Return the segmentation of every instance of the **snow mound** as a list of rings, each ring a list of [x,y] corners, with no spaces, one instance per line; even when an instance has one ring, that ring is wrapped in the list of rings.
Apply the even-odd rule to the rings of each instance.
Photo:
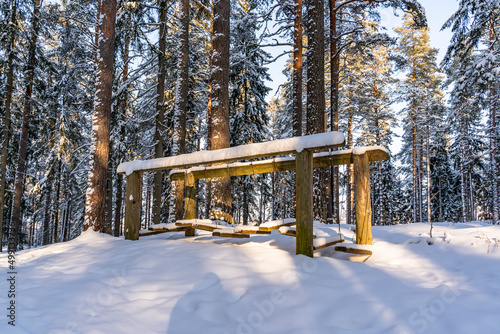
[[[374,243],[372,247],[373,255],[363,264],[336,259],[334,247],[328,247],[315,252],[315,259],[295,255],[295,239],[274,231],[268,235],[256,235],[243,239],[213,237],[211,232],[201,230],[198,236],[185,238],[183,231],[144,237],[137,241],[127,241],[90,231],[69,242],[20,251],[16,255],[16,327],[9,326],[5,318],[0,324],[0,333],[171,333],[175,334],[266,333],[280,334],[319,333],[498,333],[500,301],[500,227],[470,222],[466,224],[434,224],[433,235],[437,241],[429,246],[429,225],[373,226]],[[314,223],[318,239],[338,237],[338,226]],[[10,282],[3,278],[0,282],[0,302],[7,308]],[[351,248],[353,233],[343,224],[340,231]],[[7,273],[8,255],[3,252],[0,256],[0,268]],[[332,305],[342,305],[333,312]]]

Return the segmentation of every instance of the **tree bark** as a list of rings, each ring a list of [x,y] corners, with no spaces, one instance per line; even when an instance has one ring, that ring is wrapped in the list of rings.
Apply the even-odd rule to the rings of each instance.
[[[97,54],[97,71],[96,90],[94,100],[94,110],[92,130],[92,141],[90,151],[89,172],[84,221],[83,230],[91,229],[102,232],[104,226],[108,161],[109,153],[112,86],[114,55],[116,9],[117,11],[116,0],[100,0],[100,6],[101,10],[99,32],[99,42]]]
[[[157,114],[156,118],[155,141],[156,141],[155,150],[155,158],[159,158],[163,157],[163,139],[164,125],[165,103],[165,88],[166,70],[165,59],[167,26],[166,28],[167,10],[167,4],[166,0],[160,0],[159,7],[159,48],[158,63],[159,71],[157,79],[157,99],[156,110]],[[161,221],[161,208],[163,172],[157,170],[154,174],[153,197],[152,214],[153,224],[159,224]]]
[[[105,221],[103,230],[103,234],[104,233],[112,235],[112,215],[113,209],[112,211],[113,201],[113,165],[111,159],[111,146],[110,151],[108,167],[107,175],[106,190],[105,216]]]
[[[428,223],[432,223],[431,194],[431,181],[430,158],[430,126],[429,121],[430,123],[429,114],[429,109],[427,106],[426,111],[426,161],[427,183],[427,219]]]
[[[336,0],[329,0],[330,26],[330,57],[331,79],[330,95],[331,99],[330,104],[330,125],[331,131],[338,131],[339,117],[339,73],[340,69],[338,49],[337,26],[337,13]],[[337,166],[333,166],[330,170],[330,198],[327,207],[327,219],[332,219],[339,223],[340,219],[339,213],[340,211],[339,198],[339,169]],[[340,9],[340,15],[342,15],[342,11]]]
[[[59,237],[58,233],[59,227],[59,215],[60,197],[60,193],[62,174],[62,161],[58,159],[57,175],[57,179],[56,192],[54,202],[54,219],[53,217],[54,222],[54,226],[53,243],[55,243],[59,242]]]
[[[10,136],[9,136],[11,120],[11,113],[12,97],[14,85],[14,63],[13,65],[14,56],[15,32],[14,27],[16,20],[17,8],[17,4],[15,0],[11,0],[12,4],[11,13],[8,30],[8,36],[9,40],[8,44],[9,52],[7,62],[7,76],[4,111],[4,126],[2,130],[2,145],[0,163],[0,253],[2,250],[3,233],[4,219],[5,194],[6,178],[7,154]]]
[[[186,126],[188,102],[189,74],[189,24],[190,20],[189,11],[189,0],[180,0],[179,5],[179,16],[178,20],[179,24],[179,54],[177,68],[177,77],[175,101],[174,124],[173,155],[183,154],[186,153],[185,143],[186,141]],[[171,186],[171,198],[173,201],[170,206],[170,223],[183,218],[184,183],[172,181]]]
[[[39,17],[41,0],[34,0],[34,9],[32,19],[32,28],[30,40],[28,48],[29,50],[28,60],[25,73],[26,75],[23,112],[22,116],[21,135],[19,146],[19,157],[14,188],[15,193],[14,196],[9,239],[8,250],[14,252],[17,248],[21,211],[21,203],[23,194],[26,157],[27,153],[28,129],[29,118],[31,111],[31,102],[34,77],[34,72],[36,61],[36,45],[38,37],[39,25]]]
[[[347,170],[347,176],[346,189],[347,187],[346,196],[346,224],[353,224],[353,197],[352,193],[353,185],[353,172],[352,167],[349,163],[346,168]],[[352,150],[353,146],[353,113],[351,108],[349,108],[348,124],[347,143],[347,148]]]
[[[302,63],[303,59],[302,52],[302,0],[295,0],[294,32],[294,46],[293,69],[292,73],[293,89],[293,136],[302,136]]]
[[[306,30],[308,38],[307,65],[307,117],[306,130],[307,134],[313,134],[325,132],[325,97],[324,74],[324,11],[323,2],[319,0],[308,0],[306,3],[308,15],[306,21]],[[314,203],[313,208],[314,212],[314,216],[324,222],[326,221],[326,191],[323,180],[328,179],[324,169],[314,171]]]
[[[490,164],[492,183],[491,181],[492,195],[492,224],[495,224],[499,222],[499,207],[500,205],[498,191],[498,176],[496,156],[497,147],[496,146],[497,139],[496,118],[496,82],[490,82],[489,87],[489,105],[490,129],[489,133],[490,139]],[[495,43],[496,39],[495,30],[495,23],[493,18],[490,19],[489,48],[492,54],[495,49]]]
[[[211,78],[212,84],[211,98],[212,118],[210,140],[212,150],[230,147],[229,114],[229,92],[228,88],[229,80],[229,38],[230,16],[230,0],[214,0],[213,41],[213,50]],[[231,211],[231,179],[227,177],[212,179],[212,193],[211,197],[212,205],[212,209],[210,213],[210,218],[220,219],[232,222]]]
[[[42,233],[43,237],[42,245],[47,245],[51,243],[50,222],[51,211],[50,208],[51,204],[52,188],[52,176],[48,175],[48,184],[46,188],[45,195],[44,212],[43,229]]]
[[[116,186],[115,209],[113,236],[120,237],[120,228],[122,219],[123,185],[123,176],[117,173]],[[128,106],[128,85],[124,90],[124,94],[122,98],[121,108],[122,110],[122,118],[120,126],[119,137],[119,142],[123,142],[125,135],[125,125],[126,117]],[[129,58],[130,36],[127,34],[124,41],[123,67],[122,74],[122,83],[126,85],[128,80]],[[123,155],[121,148],[117,146],[118,161],[121,162]]]

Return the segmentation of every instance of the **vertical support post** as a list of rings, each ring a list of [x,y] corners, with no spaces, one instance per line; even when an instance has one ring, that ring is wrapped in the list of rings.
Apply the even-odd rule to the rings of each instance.
[[[371,224],[372,216],[372,212],[370,194],[370,175],[368,154],[364,153],[360,154],[356,154],[354,149],[352,157],[354,168],[355,212],[356,222],[356,244],[371,245],[373,240],[372,235],[372,228]]]
[[[126,183],[125,213],[125,231],[124,235],[126,240],[138,240],[139,238],[140,223],[141,207],[142,200],[141,199],[141,176],[139,172],[134,172],[126,177]]]
[[[296,234],[296,254],[302,254],[311,257],[313,257],[313,181],[313,155],[312,151],[304,150],[296,154],[296,225],[297,229]]]
[[[185,177],[184,184],[185,197],[184,202],[184,219],[188,220],[189,219],[194,219],[195,217],[196,198],[195,187],[195,179],[193,173],[187,173]],[[188,228],[185,232],[185,236],[195,236],[195,228]]]

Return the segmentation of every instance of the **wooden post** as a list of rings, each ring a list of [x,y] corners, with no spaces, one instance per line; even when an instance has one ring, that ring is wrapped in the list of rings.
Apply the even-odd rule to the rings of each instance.
[[[185,177],[184,184],[185,197],[184,208],[184,219],[188,220],[189,219],[194,219],[195,217],[196,198],[195,187],[195,179],[193,173],[187,173]],[[195,228],[189,228],[185,230],[185,236],[195,236]]]
[[[296,241],[296,254],[302,254],[311,257],[313,257],[313,181],[313,155],[312,151],[304,150],[296,154],[296,230],[297,234]]]
[[[139,172],[134,172],[126,177],[126,182],[125,215],[125,231],[124,235],[126,240],[138,240],[139,238],[140,223],[141,205],[141,176]]]
[[[358,244],[371,245],[373,240],[372,235],[372,229],[371,224],[372,214],[370,194],[370,180],[369,159],[367,153],[359,154],[353,154],[354,176],[355,204],[356,230],[356,243]]]

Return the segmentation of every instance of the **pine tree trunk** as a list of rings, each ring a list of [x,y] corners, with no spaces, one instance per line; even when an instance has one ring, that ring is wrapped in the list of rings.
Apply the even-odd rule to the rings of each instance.
[[[303,59],[302,52],[302,0],[295,0],[294,27],[294,45],[293,68],[292,74],[293,92],[293,136],[302,136],[302,63]]]
[[[208,87],[209,89],[208,94],[207,117],[207,150],[211,150],[212,148],[211,140],[212,136],[212,99],[213,95],[212,88],[212,75],[209,75],[208,82]],[[212,183],[210,178],[205,180],[205,189],[206,193],[205,206],[205,214],[207,218],[210,217],[210,213],[212,201]],[[210,34],[211,41],[209,53],[209,73],[212,73],[213,65],[213,19],[212,22],[211,36]]]
[[[489,117],[490,129],[489,133],[490,139],[490,166],[492,183],[491,181],[492,203],[492,224],[500,223],[499,220],[499,215],[500,205],[498,191],[498,176],[496,156],[497,147],[496,146],[497,137],[496,132],[497,132],[496,125],[496,82],[490,82],[489,87]],[[495,43],[496,39],[495,28],[495,22],[493,16],[490,20],[489,48],[492,55],[495,51]]]
[[[377,213],[376,218],[379,224],[385,225],[386,221],[385,202],[383,184],[383,175],[382,166],[383,162],[377,162],[377,186],[378,192],[377,196],[378,198]],[[379,108],[375,106],[374,110],[375,120],[375,135],[376,137],[375,144],[381,146],[382,142],[380,130],[380,121]],[[378,89],[375,83],[374,92],[374,96],[378,96]],[[375,196],[372,197],[375,199]]]
[[[54,201],[54,228],[53,243],[58,243],[59,241],[59,237],[58,233],[59,227],[59,215],[60,193],[62,173],[61,174],[62,168],[62,161],[60,160],[58,161],[57,174],[57,178],[56,193]]]
[[[461,148],[460,161],[460,168],[461,190],[461,195],[462,217],[462,222],[467,222],[467,209],[466,200],[465,179],[467,159],[465,156],[467,151],[465,133],[465,127],[462,112],[460,115],[460,144]]]
[[[163,157],[163,145],[164,125],[165,103],[165,90],[166,68],[165,59],[167,31],[166,23],[167,17],[167,0],[160,0],[159,5],[159,46],[157,88],[156,120],[155,137],[155,158],[159,158]],[[153,220],[153,224],[159,224],[161,221],[161,207],[162,193],[163,171],[154,171],[152,216]]]
[[[175,101],[174,124],[173,155],[183,154],[186,153],[185,143],[186,141],[186,125],[188,102],[189,72],[189,24],[190,20],[189,13],[189,0],[179,0],[179,30],[178,34],[179,38],[179,45],[178,49],[179,55],[177,66],[177,77]],[[184,182],[176,181],[172,181],[171,186],[171,198],[172,202],[170,206],[170,216],[169,221],[172,222],[183,218]]]
[[[494,224],[499,223],[499,207],[500,205],[498,191],[498,176],[496,156],[497,149],[496,144],[496,106],[495,93],[496,89],[495,84],[491,84],[490,91],[490,121],[489,119],[490,127],[489,135],[490,137],[490,163],[491,175],[492,183],[491,181],[492,195],[492,223]]]
[[[413,219],[414,223],[417,223],[418,215],[418,195],[417,197],[418,189],[418,185],[417,162],[417,129],[416,111],[414,107],[412,111],[414,114],[412,117],[413,128],[412,129],[413,133],[412,134],[412,161],[413,183]]]
[[[12,97],[14,85],[14,67],[13,63],[14,57],[15,31],[13,28],[15,24],[17,11],[16,0],[12,0],[11,16],[9,22],[8,36],[9,42],[8,41],[9,51],[7,62],[7,80],[6,84],[4,112],[4,126],[2,130],[2,145],[0,161],[0,252],[2,252],[3,238],[4,214],[6,177],[7,157],[7,153],[9,145],[10,134],[11,113]]]
[[[249,208],[248,197],[248,190],[249,192],[248,186],[246,180],[247,176],[243,176],[242,178],[243,182],[243,204],[242,202],[243,208],[243,225],[248,225]]]
[[[229,115],[229,92],[228,88],[229,80],[229,38],[230,16],[230,0],[214,0],[213,31],[213,50],[211,78],[212,84],[211,100],[212,115],[210,144],[212,150],[226,148],[230,146]],[[231,181],[230,177],[212,178],[212,193],[211,197],[212,205],[212,209],[210,213],[210,218],[220,219],[232,222],[231,211]]]
[[[331,79],[331,101],[330,105],[331,109],[330,114],[330,121],[331,131],[338,131],[339,117],[339,82],[340,60],[338,52],[337,23],[337,15],[336,0],[329,0],[330,18],[330,57]],[[330,173],[330,198],[327,205],[327,219],[333,218],[336,222],[340,222],[340,215],[339,170],[339,166],[332,166]],[[342,11],[340,9],[340,15],[342,15]]]
[[[70,205],[71,207],[69,200],[66,205],[66,208],[64,218],[64,232],[63,241],[68,241],[70,236]]]
[[[303,59],[303,30],[302,26],[303,20],[303,0],[294,0],[295,7],[294,12],[294,48],[292,68],[292,82],[293,88],[292,103],[293,117],[292,121],[293,129],[293,137],[302,136],[303,132],[302,126],[303,124],[303,91],[302,93],[303,85],[303,71],[302,67]],[[294,191],[292,194],[292,202],[295,207],[296,200]],[[291,178],[295,179],[295,172]]]
[[[123,193],[123,177],[121,174],[117,174],[116,183],[115,211],[114,220],[114,225],[113,234],[116,238],[120,236],[121,214],[122,209]],[[124,91],[124,95],[122,99],[121,108],[121,114],[122,118],[120,126],[118,142],[122,143],[125,137],[125,125],[126,117],[128,106],[128,84]],[[129,59],[129,55],[130,39],[128,34],[126,34],[124,42],[124,49],[123,62],[124,64],[122,72],[122,83],[127,84],[128,79]],[[118,160],[120,163],[123,158],[123,153],[119,145],[117,145]]]
[[[91,228],[95,231],[102,231],[104,226],[108,161],[109,153],[112,86],[114,55],[116,9],[117,11],[116,0],[100,0],[100,6],[101,10],[99,32],[99,42],[97,56],[97,67],[96,90],[94,100],[94,110],[92,130],[92,141],[90,150],[89,173],[85,207],[84,230]]]
[[[306,22],[306,29],[308,38],[307,65],[307,113],[306,134],[313,134],[325,132],[325,96],[324,73],[324,11],[323,2],[318,0],[308,0],[306,4],[308,16]],[[328,179],[325,169],[316,169],[314,172],[314,202],[313,207],[314,217],[326,223],[326,191],[323,181]]]
[[[113,209],[112,211],[113,201],[113,165],[111,159],[111,154],[110,155],[107,174],[106,191],[105,216],[105,220],[103,232],[107,234],[112,234],[112,215]],[[110,148],[110,152],[111,153],[111,147]]]
[[[353,172],[352,165],[348,164],[346,167],[347,176],[346,189],[346,224],[354,224],[353,213],[353,190],[352,192],[353,186]],[[353,148],[353,112],[351,108],[349,110],[348,122],[347,145],[348,150]]]
[[[19,157],[14,188],[14,196],[10,230],[9,235],[9,240],[8,251],[14,251],[17,249],[21,210],[21,206],[24,184],[24,178],[26,163],[29,118],[31,111],[31,102],[34,77],[34,72],[36,60],[36,45],[38,37],[39,25],[39,19],[41,0],[34,0],[34,9],[32,19],[31,35],[28,48],[29,50],[28,60],[25,73],[26,73],[23,113],[22,115],[21,136],[19,144]]]
[[[418,172],[419,187],[418,191],[419,201],[419,221],[423,223],[423,158],[424,160],[423,149],[424,146],[423,141],[423,133],[421,133],[419,137],[419,142],[418,159],[419,163]]]
[[[430,127],[429,110],[430,109],[426,108],[426,160],[427,182],[427,222],[430,223],[432,222],[431,199],[431,182],[430,159]]]
[[[43,232],[42,230],[43,240],[42,245],[47,245],[51,243],[50,222],[51,213],[50,206],[51,208],[52,186],[52,176],[49,176],[47,181],[48,183],[45,190],[44,216],[43,225]]]

